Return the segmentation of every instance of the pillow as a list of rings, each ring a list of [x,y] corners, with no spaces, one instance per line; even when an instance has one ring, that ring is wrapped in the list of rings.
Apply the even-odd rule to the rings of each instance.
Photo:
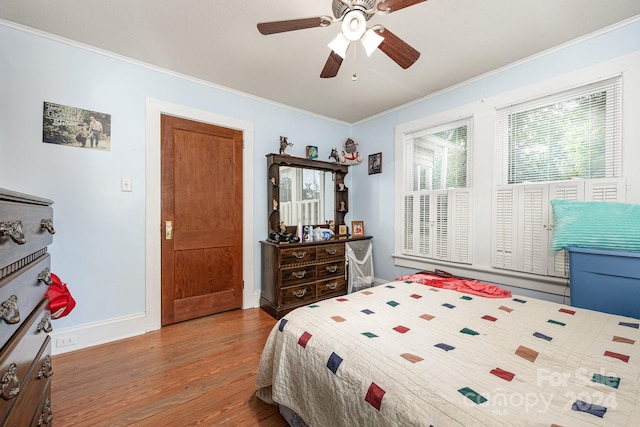
[[[569,246],[585,248],[640,252],[640,205],[612,202],[567,201],[555,199],[551,201],[553,213],[554,229],[551,244],[551,250],[555,252]]]

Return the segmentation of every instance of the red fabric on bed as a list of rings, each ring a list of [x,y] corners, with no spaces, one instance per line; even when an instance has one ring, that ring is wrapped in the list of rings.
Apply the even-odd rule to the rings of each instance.
[[[511,291],[501,288],[497,285],[476,281],[478,280],[466,280],[457,278],[445,277],[423,273],[417,273],[412,275],[402,276],[395,280],[415,282],[439,288],[448,289],[470,294],[492,298],[504,298],[511,297]]]

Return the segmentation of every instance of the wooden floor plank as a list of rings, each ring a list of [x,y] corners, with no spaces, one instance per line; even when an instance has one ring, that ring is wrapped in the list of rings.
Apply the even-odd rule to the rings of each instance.
[[[53,357],[54,374],[52,378],[52,407],[55,426],[125,426],[146,427],[206,425],[283,427],[287,425],[276,407],[264,403],[255,396],[256,373],[263,346],[275,320],[263,311],[256,309],[236,310],[172,325],[140,336],[59,355]]]

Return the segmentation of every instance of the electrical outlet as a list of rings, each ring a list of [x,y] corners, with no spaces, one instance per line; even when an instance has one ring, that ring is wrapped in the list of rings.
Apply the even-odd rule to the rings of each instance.
[[[75,345],[77,344],[77,336],[73,335],[74,336],[62,336],[57,338],[56,341],[56,347],[63,347]]]

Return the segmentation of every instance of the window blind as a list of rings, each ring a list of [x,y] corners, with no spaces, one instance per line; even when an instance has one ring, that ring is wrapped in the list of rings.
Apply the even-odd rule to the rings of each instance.
[[[620,177],[621,170],[621,76],[613,78],[534,100],[497,109],[496,185],[565,180],[580,178]]]

